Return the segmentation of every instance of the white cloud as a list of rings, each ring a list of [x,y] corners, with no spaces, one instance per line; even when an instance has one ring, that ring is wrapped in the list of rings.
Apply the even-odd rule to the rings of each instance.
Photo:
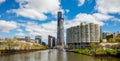
[[[22,32],[18,32],[20,33],[16,33],[16,36],[22,37],[20,36],[24,36],[26,35]]]
[[[115,18],[115,17],[109,15],[98,13],[94,13],[93,16],[96,20],[101,21],[107,21],[107,20]]]
[[[89,23],[93,23],[101,25],[101,26],[104,25],[104,21],[107,21],[111,19],[112,20],[113,19],[114,21],[114,17],[112,16],[107,15],[99,13],[89,14],[83,13],[79,13],[78,16],[77,14],[75,18],[71,20],[67,20],[65,23],[65,27],[68,28],[72,26],[75,26],[80,24],[80,22]]]
[[[4,0],[0,0],[0,4],[6,1]]]
[[[65,10],[66,12],[67,13],[71,11],[68,9]]]
[[[25,25],[26,30],[25,28],[25,30],[29,32],[29,34],[34,36],[39,35],[41,35],[43,40],[44,40],[48,39],[48,35],[56,36],[57,24],[57,22],[55,21],[50,21],[52,22],[42,24],[32,23],[34,22],[29,22],[26,24]],[[32,25],[32,26],[31,27],[31,25]]]
[[[78,0],[79,2],[78,6],[82,6],[85,2],[85,0]]]
[[[17,29],[17,31],[16,36],[22,37],[20,36],[25,36],[24,31],[21,29]]]
[[[0,20],[0,30],[4,31],[2,32],[7,32],[7,33],[11,30],[13,30],[17,28],[18,27],[16,22],[12,21],[10,21]]]
[[[33,19],[42,20],[48,19],[46,18],[48,17],[44,14],[49,13],[55,15],[57,11],[62,10],[60,6],[60,4],[59,0],[36,0],[38,1],[32,0],[15,0],[19,3],[20,7],[19,9],[14,9],[7,11],[10,12],[8,11],[12,12],[10,11],[17,13],[15,14],[19,15]]]
[[[21,29],[17,29],[18,32],[23,32],[23,30]]]
[[[52,21],[49,23],[42,24],[42,27],[46,29],[47,30],[55,32],[57,31],[57,21]]]
[[[28,9],[22,8],[18,10],[13,10],[11,11],[15,11],[17,15],[19,15],[33,19],[39,20],[37,19],[42,20],[43,20],[47,19],[47,15],[46,17],[43,13],[37,12],[39,11],[32,9]]]
[[[106,14],[111,13],[119,13],[120,15],[120,0],[97,0],[96,3],[96,5],[95,9],[102,13]]]

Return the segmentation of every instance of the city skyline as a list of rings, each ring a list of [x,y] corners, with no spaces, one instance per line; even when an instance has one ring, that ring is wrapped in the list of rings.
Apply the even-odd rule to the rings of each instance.
[[[49,0],[45,1],[41,0],[36,1],[32,0],[26,1],[28,0],[0,0],[0,36],[5,37],[12,37],[16,35],[17,35],[20,37],[28,36],[33,37],[37,35],[41,35],[43,40],[47,41],[48,35],[51,35],[57,37],[57,13],[59,10],[63,12],[64,19],[65,23],[65,29],[74,26],[78,25],[80,22],[89,23],[94,23],[102,25],[102,31],[109,31],[114,32],[119,31],[120,33],[120,29],[119,25],[120,21],[119,15],[120,17],[120,7],[119,0],[108,0],[110,1],[102,0],[82,0],[71,0],[67,1],[65,0],[61,1],[57,0]],[[68,3],[69,1],[69,5]],[[112,4],[111,6],[111,2]],[[65,35],[64,37],[66,37]],[[106,2],[108,3],[105,3]],[[66,34],[66,31],[65,32]]]

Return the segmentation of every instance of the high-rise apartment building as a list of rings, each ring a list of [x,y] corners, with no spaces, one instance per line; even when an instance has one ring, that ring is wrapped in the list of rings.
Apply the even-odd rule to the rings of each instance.
[[[85,25],[82,23],[80,23],[80,25],[72,27],[67,29],[67,36],[66,34],[67,38],[66,39],[68,47],[71,48],[81,48],[90,47],[90,42],[99,42],[99,39],[101,34],[100,33],[101,31],[99,30],[101,30],[99,25],[98,24],[90,23]]]

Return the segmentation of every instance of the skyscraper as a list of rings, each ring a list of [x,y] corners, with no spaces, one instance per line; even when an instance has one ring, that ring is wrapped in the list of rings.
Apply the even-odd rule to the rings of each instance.
[[[64,19],[62,17],[62,12],[59,11],[57,15],[58,15],[58,19],[57,28],[57,45],[63,46],[64,44]]]

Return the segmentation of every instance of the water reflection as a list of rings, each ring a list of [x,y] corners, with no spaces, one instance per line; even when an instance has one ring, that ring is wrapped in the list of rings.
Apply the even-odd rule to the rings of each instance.
[[[33,52],[26,53],[16,54],[10,55],[0,56],[0,61],[120,61],[120,59],[119,58],[107,57],[101,58],[97,58],[90,56],[82,55],[74,53],[62,51],[59,51],[54,49],[52,50],[48,50]]]

